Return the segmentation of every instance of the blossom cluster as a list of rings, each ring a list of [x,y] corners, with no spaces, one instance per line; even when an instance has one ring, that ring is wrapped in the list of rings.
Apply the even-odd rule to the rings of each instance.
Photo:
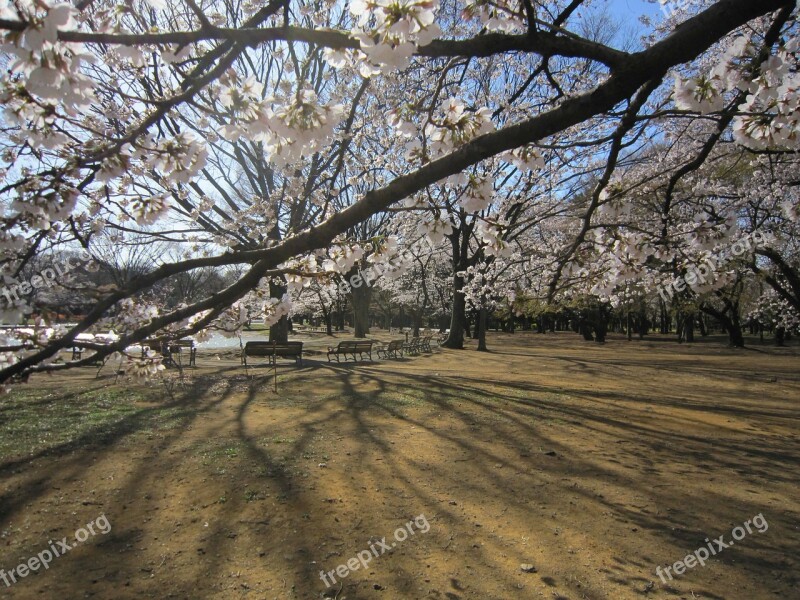
[[[282,166],[293,163],[319,150],[333,134],[344,113],[342,104],[325,105],[321,102],[315,90],[306,84],[299,85],[293,92],[286,96],[263,97],[263,86],[251,76],[241,81],[235,72],[229,72],[220,82],[219,100],[225,110],[226,122],[221,129],[221,135],[229,141],[235,142],[240,138],[263,143],[267,154],[276,165]]]
[[[730,92],[742,92],[746,95],[745,99],[737,108],[738,113],[733,123],[733,135],[738,143],[755,150],[772,149],[797,150],[800,146],[800,136],[797,131],[800,124],[800,73],[798,69],[798,52],[800,41],[797,37],[792,37],[774,54],[761,63],[753,76],[751,63],[756,59],[757,49],[747,37],[740,36],[731,42],[716,65],[710,72],[687,78],[677,77],[675,81],[675,104],[680,109],[700,112],[704,114],[723,110]]]
[[[137,358],[129,357],[123,368],[126,375],[139,382],[146,383],[158,377],[165,368],[163,361],[163,356],[150,350],[143,357]]]
[[[525,22],[521,3],[508,0],[467,0],[463,13],[466,18],[478,18],[487,31],[494,32],[515,33],[525,29]]]
[[[0,9],[0,18],[25,21],[28,25],[21,31],[11,31],[5,34],[1,50],[12,58],[8,66],[8,76],[0,79],[0,98],[4,107],[4,117],[9,124],[19,127],[23,136],[35,147],[54,149],[69,141],[67,135],[55,126],[57,119],[77,116],[93,102],[94,83],[82,73],[82,66],[95,62],[95,57],[80,44],[59,42],[57,32],[75,28],[77,10],[67,2],[49,6],[43,2],[21,2],[18,7],[19,13],[4,8]]]
[[[447,98],[439,108],[439,118],[428,123],[425,128],[425,132],[430,152],[435,157],[449,152],[479,136],[494,130],[490,110],[486,107],[481,107],[474,110],[468,110],[464,102],[457,98]]]
[[[350,13],[356,18],[356,25],[351,35],[360,42],[361,51],[366,59],[379,72],[387,73],[404,68],[408,65],[417,47],[427,45],[442,32],[435,22],[435,13],[439,6],[438,0],[350,0]],[[343,60],[342,54],[336,55],[328,53],[329,62],[334,66]]]
[[[788,332],[796,334],[800,334],[800,313],[784,298],[779,296],[774,290],[770,289],[763,295],[759,298],[756,306],[747,316],[748,320],[755,321],[768,328],[782,329]]]

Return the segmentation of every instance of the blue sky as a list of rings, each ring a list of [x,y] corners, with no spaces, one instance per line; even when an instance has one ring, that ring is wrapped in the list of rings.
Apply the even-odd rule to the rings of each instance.
[[[643,15],[657,16],[661,14],[661,9],[658,3],[648,2],[645,0],[608,0],[609,5],[612,13],[627,23],[637,23],[639,15]]]
[[[619,47],[624,46],[627,51],[642,49],[641,36],[651,33],[652,29],[641,23],[640,16],[649,16],[652,24],[659,23],[664,16],[660,5],[657,1],[651,2],[644,0],[603,0],[594,2],[590,6],[592,11],[601,11],[605,8],[613,20],[621,25],[614,43]]]

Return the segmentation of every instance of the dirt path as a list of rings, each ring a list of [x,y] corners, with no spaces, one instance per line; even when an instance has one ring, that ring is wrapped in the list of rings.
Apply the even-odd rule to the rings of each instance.
[[[311,360],[302,369],[281,366],[277,397],[265,368],[250,381],[234,361],[201,356],[185,392],[168,393],[94,378],[91,370],[35,380],[26,393],[1,406],[0,425],[6,455],[0,468],[0,568],[8,570],[105,513],[112,531],[93,535],[44,569],[0,590],[9,598],[320,598],[327,588],[329,598],[554,599],[700,598],[719,599],[799,598],[800,546],[800,361],[796,350],[729,350],[717,345],[611,341],[603,347],[582,343],[576,335],[491,335],[492,353],[437,351],[433,356],[393,362],[339,366]],[[760,513],[767,524],[684,574],[663,583],[655,572],[691,553]],[[367,564],[343,577],[334,571],[360,553]]]

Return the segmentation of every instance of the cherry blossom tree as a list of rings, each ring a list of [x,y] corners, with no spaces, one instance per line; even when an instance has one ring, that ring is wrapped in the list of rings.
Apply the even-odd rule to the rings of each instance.
[[[97,239],[128,228],[199,248],[189,257],[163,264],[113,290],[99,291],[93,309],[69,329],[42,323],[31,349],[4,344],[0,382],[37,371],[53,371],[83,364],[55,362],[59,352],[90,328],[115,327],[120,339],[96,350],[102,355],[119,351],[154,334],[189,335],[215,328],[231,334],[259,312],[270,325],[291,314],[290,281],[349,272],[349,260],[318,261],[317,251],[362,253],[361,241],[347,234],[369,219],[439,186],[460,186],[467,213],[481,212],[490,190],[510,196],[497,163],[534,158],[551,148],[569,162],[576,149],[593,148],[592,171],[601,173],[580,214],[576,211],[555,257],[547,295],[555,296],[562,277],[586,245],[598,207],[616,198],[614,171],[642,135],[650,135],[664,111],[705,137],[690,162],[670,169],[661,212],[669,232],[674,192],[681,180],[704,164],[725,132],[732,130],[736,142],[755,151],[792,150],[796,141],[795,3],[784,0],[720,0],[672,30],[659,32],[639,51],[587,36],[579,23],[588,9],[581,0],[491,4],[423,0],[327,2],[274,0],[264,5],[206,2],[116,4],[106,0],[69,5],[21,0],[0,7],[7,70],[0,84],[4,107],[1,249],[4,275],[14,275],[38,254],[63,244],[91,250]],[[181,272],[245,264],[241,278],[204,298],[172,308],[148,303],[146,291]],[[674,68],[676,108],[664,107],[662,100]],[[539,195],[523,185],[522,204],[535,203]],[[12,303],[6,314],[18,314],[20,307]],[[158,370],[145,360],[142,371]]]

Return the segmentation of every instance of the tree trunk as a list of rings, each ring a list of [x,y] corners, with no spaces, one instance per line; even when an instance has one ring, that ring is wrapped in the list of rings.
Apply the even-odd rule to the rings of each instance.
[[[707,314],[715,318],[723,327],[729,335],[729,342],[732,347],[743,347],[745,346],[742,328],[739,318],[737,306],[729,303],[727,306],[729,314],[724,313],[709,305],[705,305],[701,306],[701,310]]]
[[[288,341],[289,328],[288,325],[288,317],[284,316],[276,323],[270,327],[269,338],[270,342],[284,343]]]
[[[413,315],[413,325],[412,338],[420,338],[420,327],[422,323],[422,314],[419,312],[415,312]]]
[[[345,309],[343,300],[341,295],[337,294],[336,309],[336,331],[343,331],[345,327]]]
[[[606,318],[601,314],[597,318],[594,324],[595,340],[598,343],[605,343],[608,327],[608,322]]]
[[[729,337],[730,345],[734,347],[738,347],[743,348],[745,344],[743,333],[741,328],[738,323],[732,323],[732,327],[729,331]]]
[[[588,320],[585,316],[580,316],[578,322],[578,329],[580,333],[583,337],[585,341],[594,341],[594,337],[592,333],[591,325]]]
[[[464,278],[457,274],[467,270],[468,264],[469,243],[473,226],[462,223],[461,227],[449,236],[453,271],[452,288],[453,293],[450,329],[450,333],[442,346],[451,349],[463,349],[464,336],[465,332],[469,334],[466,311],[466,298],[463,290],[465,283]]]
[[[473,340],[477,340],[479,336],[479,313],[477,310],[473,310],[471,313],[472,318],[470,319],[474,324],[471,337]]]
[[[463,341],[465,330],[464,326],[466,319],[466,300],[462,290],[465,281],[457,275],[453,275],[453,293],[450,332],[442,346],[451,349],[463,349]]]
[[[663,300],[659,300],[660,316],[660,334],[667,334],[670,332],[670,328],[671,318],[668,312],[668,308],[666,304]]]
[[[685,317],[684,323],[684,327],[685,339],[687,343],[694,343],[694,315],[689,315]]]
[[[702,337],[704,337],[708,336],[708,329],[706,325],[705,320],[702,316],[700,316],[699,321],[700,332]]]
[[[353,312],[354,338],[365,338],[370,332],[369,310],[371,302],[372,292],[372,288],[365,285],[358,287],[353,287],[351,293],[351,300],[353,307]]]
[[[638,331],[639,339],[643,339],[649,332],[651,322],[645,309],[641,309],[639,316]]]
[[[270,327],[269,338],[269,342],[285,343],[288,341],[289,325],[287,316],[283,316],[279,321]],[[281,299],[286,292],[286,286],[270,282],[270,294],[272,298]]]
[[[487,309],[482,307],[479,311],[476,325],[478,344],[477,350],[480,351],[487,352],[488,350],[486,343],[487,319]]]

